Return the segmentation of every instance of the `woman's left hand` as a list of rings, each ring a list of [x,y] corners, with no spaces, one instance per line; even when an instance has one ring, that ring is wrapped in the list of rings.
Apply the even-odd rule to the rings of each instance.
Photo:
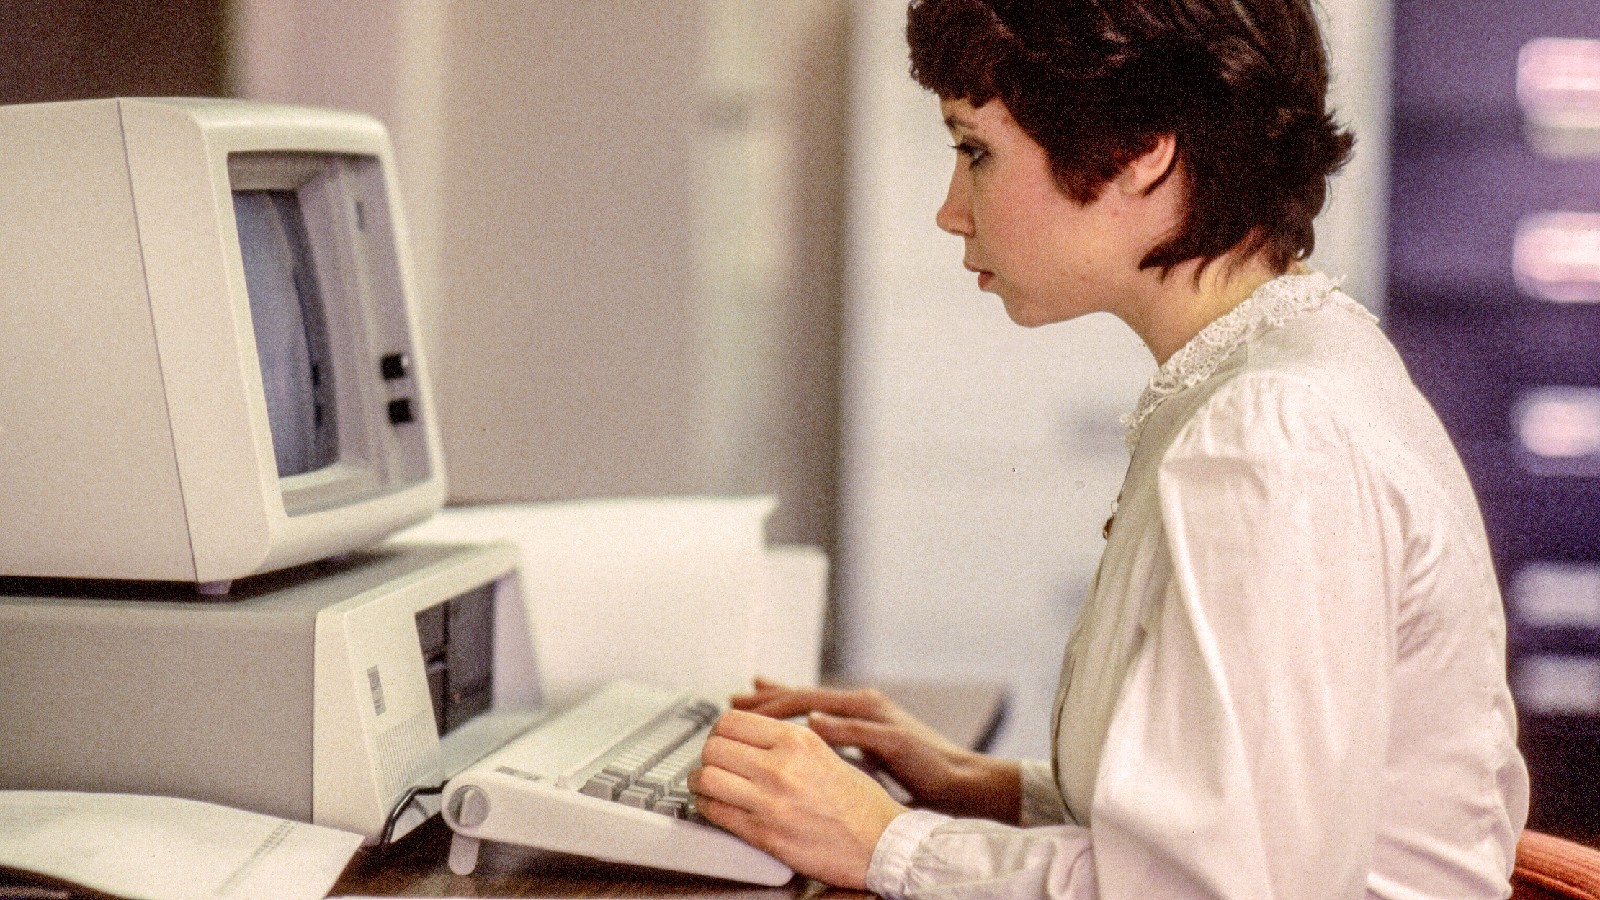
[[[895,817],[905,811],[876,781],[847,762],[807,727],[734,709],[718,719],[702,753],[702,766],[689,780],[700,812],[705,818],[777,857],[800,873],[835,886],[864,890],[867,869],[879,837]]]

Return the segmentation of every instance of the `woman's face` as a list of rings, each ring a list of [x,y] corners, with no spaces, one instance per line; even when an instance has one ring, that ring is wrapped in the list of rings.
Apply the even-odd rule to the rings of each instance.
[[[999,295],[1011,320],[1030,327],[1063,321],[1097,311],[1121,312],[1138,272],[1138,261],[1149,247],[1137,215],[1130,215],[1127,200],[1114,181],[1104,186],[1096,200],[1080,206],[1060,190],[1053,177],[1045,150],[1018,125],[1002,102],[994,99],[976,108],[966,100],[944,100],[940,107],[955,142],[956,162],[947,197],[936,216],[938,227],[965,240],[964,267],[978,274],[978,288]]]

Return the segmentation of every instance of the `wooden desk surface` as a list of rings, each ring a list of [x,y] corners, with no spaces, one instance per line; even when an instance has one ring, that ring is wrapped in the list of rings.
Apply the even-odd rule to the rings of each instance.
[[[713,897],[720,900],[783,900],[796,897],[866,897],[871,895],[833,889],[799,878],[785,887],[769,888],[736,884],[706,878],[623,866],[534,849],[484,842],[476,871],[467,877],[453,874],[446,865],[451,833],[437,816],[391,847],[359,851],[332,890],[332,896],[590,898]],[[1004,688],[994,683],[958,683],[906,682],[882,685],[882,689],[906,709],[957,742],[978,747],[991,736],[1004,710]]]

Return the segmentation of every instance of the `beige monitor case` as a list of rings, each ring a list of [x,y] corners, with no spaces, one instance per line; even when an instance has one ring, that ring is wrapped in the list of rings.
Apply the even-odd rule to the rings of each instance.
[[[380,122],[355,114],[239,101],[117,99],[0,107],[0,384],[0,519],[8,525],[0,549],[0,576],[170,580],[225,586],[229,580],[312,561],[368,545],[437,511],[445,498],[439,442],[417,332],[409,253],[390,143]],[[338,450],[331,464],[280,476],[234,208],[236,191],[277,191],[302,213],[325,341]]]

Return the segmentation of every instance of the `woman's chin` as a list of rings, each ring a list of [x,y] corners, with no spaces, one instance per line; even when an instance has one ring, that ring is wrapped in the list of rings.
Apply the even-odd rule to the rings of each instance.
[[[1028,328],[1035,328],[1072,320],[1087,314],[1093,310],[1068,308],[1064,309],[1054,305],[1025,302],[1017,298],[1000,295],[1007,315],[1015,324]]]
[[[1047,324],[1057,320],[1052,318],[1041,315],[1041,311],[1035,306],[1010,297],[1000,295],[1007,315],[1016,325],[1032,328]]]

